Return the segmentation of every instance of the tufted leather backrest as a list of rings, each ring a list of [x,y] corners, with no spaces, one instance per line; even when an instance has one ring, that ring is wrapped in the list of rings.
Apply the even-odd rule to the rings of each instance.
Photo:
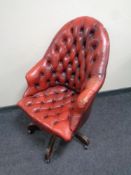
[[[91,77],[96,76],[101,76],[99,77],[105,76],[108,59],[109,49],[109,41],[107,33],[102,24],[95,19],[90,17],[80,17],[73,20],[64,25],[56,35],[44,56],[27,74],[26,77],[29,87],[25,94],[25,96],[34,94],[35,93],[48,88],[49,87],[58,85],[62,85],[79,92],[83,90],[87,82]]]

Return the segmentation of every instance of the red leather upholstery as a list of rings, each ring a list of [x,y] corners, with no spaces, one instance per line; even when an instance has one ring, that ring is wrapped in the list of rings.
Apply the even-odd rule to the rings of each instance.
[[[28,87],[24,94],[24,97],[20,100],[18,104],[41,129],[45,129],[50,132],[53,133],[67,141],[71,140],[74,132],[85,122],[86,118],[83,114],[85,111],[89,110],[91,106],[96,94],[102,85],[104,81],[106,73],[106,69],[108,61],[109,53],[109,40],[108,35],[105,29],[102,24],[93,18],[89,17],[80,17],[73,20],[66,24],[57,34],[53,40],[47,51],[41,60],[26,74],[26,78],[28,83]]]

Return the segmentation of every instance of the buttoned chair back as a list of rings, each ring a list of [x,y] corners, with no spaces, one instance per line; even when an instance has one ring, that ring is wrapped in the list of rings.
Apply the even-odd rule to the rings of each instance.
[[[28,85],[27,89],[24,94],[23,98],[17,103],[28,115],[28,116],[40,129],[45,130],[65,140],[66,141],[70,141],[79,128],[83,125],[89,116],[90,110],[93,102],[97,93],[103,84],[105,79],[108,60],[109,54],[109,38],[107,33],[104,27],[100,22],[93,18],[89,17],[79,17],[69,22],[62,27],[56,35],[50,45],[43,57],[26,75]]]

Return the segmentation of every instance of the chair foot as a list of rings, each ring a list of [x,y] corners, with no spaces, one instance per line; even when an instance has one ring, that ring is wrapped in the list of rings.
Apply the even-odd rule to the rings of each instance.
[[[46,148],[45,159],[46,163],[50,163],[51,157],[53,153],[54,144],[55,144],[57,137],[54,135],[52,135],[49,141],[47,149]]]
[[[86,149],[87,149],[90,142],[88,137],[84,135],[79,132],[78,131],[75,135],[75,136],[83,145],[85,150]]]
[[[30,123],[27,128],[27,130],[29,134],[33,134],[36,130],[39,130],[39,127],[33,123]]]

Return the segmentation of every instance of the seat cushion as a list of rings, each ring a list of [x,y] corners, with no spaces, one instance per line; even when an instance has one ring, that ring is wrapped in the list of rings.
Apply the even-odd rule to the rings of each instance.
[[[71,140],[73,133],[75,129],[75,122],[77,126],[77,124],[80,118],[81,114],[82,113],[76,112],[75,111],[75,102],[77,98],[78,94],[77,95],[74,91],[67,88],[63,86],[54,86],[56,87],[51,87],[46,90],[39,92],[32,96],[28,96],[19,101],[18,104],[29,116],[36,124],[38,124],[41,129],[45,129],[49,132],[55,134],[60,137],[67,141]],[[72,125],[73,122],[73,127]]]

